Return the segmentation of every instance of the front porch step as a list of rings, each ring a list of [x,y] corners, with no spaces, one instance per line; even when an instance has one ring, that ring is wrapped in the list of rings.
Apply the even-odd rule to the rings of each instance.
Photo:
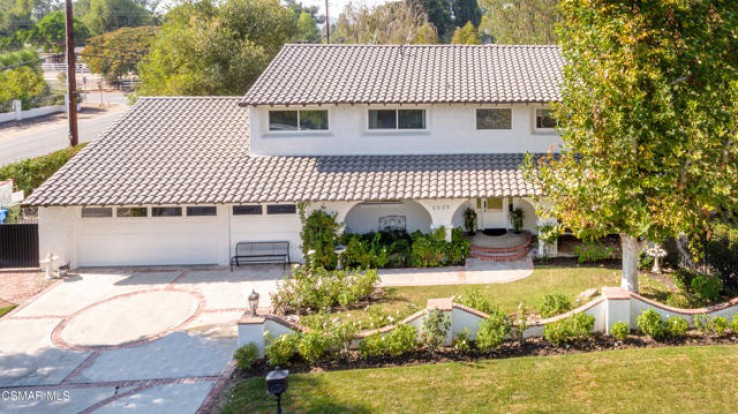
[[[531,233],[526,233],[525,239],[519,244],[514,246],[497,248],[472,245],[470,249],[470,256],[476,259],[484,261],[508,261],[519,260],[525,257],[529,254],[532,237]]]
[[[485,261],[510,261],[519,260],[526,257],[530,253],[530,248],[526,248],[509,254],[485,254],[481,255],[473,252],[469,256],[475,259]]]

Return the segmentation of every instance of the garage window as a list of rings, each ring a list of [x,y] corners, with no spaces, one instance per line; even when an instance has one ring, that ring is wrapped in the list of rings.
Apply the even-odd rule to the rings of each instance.
[[[262,205],[240,205],[238,206],[233,206],[233,215],[262,215]]]
[[[193,207],[187,207],[187,216],[191,217],[206,216],[217,216],[217,211],[215,206],[195,206]]]
[[[117,209],[117,217],[148,217],[148,209],[145,207],[122,207]]]
[[[178,217],[182,216],[182,207],[152,207],[152,217]]]
[[[112,218],[112,208],[96,207],[87,207],[82,209],[82,213],[81,214],[82,218]]]
[[[278,205],[267,205],[267,214],[273,215],[282,214],[296,214],[296,204],[280,204]]]

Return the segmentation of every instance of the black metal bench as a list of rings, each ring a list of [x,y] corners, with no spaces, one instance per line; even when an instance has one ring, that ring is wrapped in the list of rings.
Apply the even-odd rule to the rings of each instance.
[[[271,263],[282,263],[284,268],[291,263],[289,253],[290,248],[288,241],[256,241],[254,242],[238,242],[236,246],[235,253],[230,262],[230,268],[232,272],[234,266],[238,267],[242,264]]]

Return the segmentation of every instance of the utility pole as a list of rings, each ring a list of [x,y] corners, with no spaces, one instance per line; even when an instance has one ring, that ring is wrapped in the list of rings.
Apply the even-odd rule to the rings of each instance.
[[[70,146],[74,147],[78,145],[77,105],[76,76],[73,23],[72,0],[66,0],[66,16],[65,20],[66,30],[66,51],[67,73],[68,112],[69,137]]]
[[[325,0],[325,21],[326,39],[326,43],[329,44],[331,43],[330,29],[329,8],[329,0]]]

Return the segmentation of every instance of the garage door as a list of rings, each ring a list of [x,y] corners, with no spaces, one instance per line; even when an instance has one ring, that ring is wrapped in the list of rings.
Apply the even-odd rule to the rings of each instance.
[[[193,219],[184,217],[146,217],[144,218],[127,218],[83,220],[80,235],[79,256],[81,266],[163,265],[208,264],[218,264],[219,248],[227,248],[227,235],[215,217]]]
[[[234,251],[236,243],[243,241],[290,241],[290,258],[293,263],[302,261],[301,244],[300,234],[301,224],[299,217],[295,214],[282,216],[279,215],[233,216],[231,223],[231,242],[232,240],[231,252]]]

